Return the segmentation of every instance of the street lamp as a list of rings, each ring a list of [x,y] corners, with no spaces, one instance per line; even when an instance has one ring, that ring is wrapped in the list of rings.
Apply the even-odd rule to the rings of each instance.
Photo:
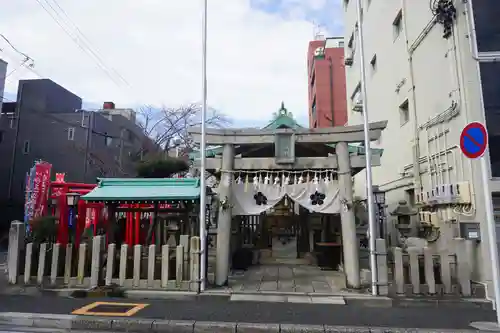
[[[74,224],[74,220],[76,216],[76,209],[80,196],[80,194],[76,193],[67,193],[66,196],[66,202],[69,209],[68,210],[68,216],[67,214],[68,222],[68,236],[70,237],[70,241],[73,242],[74,239],[73,239],[75,231]]]
[[[71,207],[75,207],[78,203],[80,196],[80,194],[76,193],[67,193],[66,195],[67,205]]]
[[[379,205],[385,205],[385,192],[380,190],[378,186],[373,186],[373,190],[374,198],[375,203]]]
[[[378,221],[379,230],[378,231],[379,233],[378,237],[381,238],[385,238],[385,203],[386,199],[385,196],[385,192],[380,190],[381,189],[377,186],[373,186],[373,195],[375,206],[375,216]]]

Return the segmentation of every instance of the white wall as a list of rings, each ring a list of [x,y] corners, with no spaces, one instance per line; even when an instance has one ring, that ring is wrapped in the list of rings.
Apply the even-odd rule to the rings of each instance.
[[[386,191],[390,211],[399,200],[408,198],[406,190],[414,188],[420,181],[425,191],[440,183],[452,183],[471,180],[475,197],[476,211],[470,216],[454,214],[459,221],[481,221],[482,241],[477,250],[476,278],[482,281],[489,280],[490,272],[481,263],[488,259],[485,220],[478,162],[469,160],[463,157],[458,147],[460,131],[470,121],[483,121],[477,63],[472,57],[468,36],[469,32],[463,1],[456,1],[457,17],[453,38],[443,39],[443,25],[429,25],[433,17],[427,1],[401,0],[368,1],[362,0],[364,8],[363,21],[368,112],[370,121],[388,120],[388,125],[379,141],[372,143],[372,147],[384,148],[381,166],[373,169],[373,183]],[[352,125],[362,123],[362,114],[351,111],[352,107],[351,95],[360,81],[359,49],[356,47],[353,66],[346,66],[348,110],[348,123]],[[349,0],[345,10],[345,23],[346,57],[350,52],[348,42],[355,29],[356,21],[356,0]],[[431,245],[443,250],[448,248],[450,239],[458,236],[458,224],[441,223],[441,237]],[[458,116],[426,129],[419,130],[425,123],[446,111],[453,103],[457,103]],[[355,195],[366,197],[365,171],[355,177]],[[402,124],[399,107],[407,98],[409,102],[409,121]],[[413,164],[415,160],[414,147],[418,142],[421,177],[414,176]],[[401,10],[403,31],[395,38],[393,21]],[[443,167],[439,173],[429,173],[429,155],[434,163]],[[412,54],[413,76],[410,66],[408,46],[418,45]],[[377,59],[375,70],[370,63],[375,54]],[[433,159],[434,154],[442,152],[438,160]]]
[[[5,88],[5,82],[7,74],[7,62],[6,62],[1,59],[0,60],[0,111],[2,108],[3,100]]]

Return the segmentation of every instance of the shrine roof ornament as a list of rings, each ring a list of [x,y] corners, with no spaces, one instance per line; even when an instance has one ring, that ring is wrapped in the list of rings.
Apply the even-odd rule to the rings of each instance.
[[[288,111],[285,107],[284,103],[282,100],[280,108],[278,111],[273,113],[273,118],[271,122],[262,129],[268,129],[289,128],[294,129],[301,128],[305,128],[297,123],[294,118],[292,113]]]

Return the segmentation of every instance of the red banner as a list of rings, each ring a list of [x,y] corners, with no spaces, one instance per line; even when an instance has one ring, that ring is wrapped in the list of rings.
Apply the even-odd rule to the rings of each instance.
[[[47,202],[49,193],[51,169],[52,165],[48,163],[44,162],[36,163],[35,176],[33,182],[34,184],[31,199],[33,206],[33,214],[32,218],[43,216],[47,213]]]

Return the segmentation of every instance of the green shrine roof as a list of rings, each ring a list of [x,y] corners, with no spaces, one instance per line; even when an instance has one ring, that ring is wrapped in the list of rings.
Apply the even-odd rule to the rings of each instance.
[[[261,129],[270,129],[272,130],[282,128],[289,128],[294,129],[305,128],[305,127],[297,123],[293,116],[293,114],[286,109],[283,101],[279,110],[275,113],[272,121]],[[222,146],[216,146],[218,147],[207,148],[206,153],[206,158],[214,157],[218,155],[222,154],[223,148]],[[349,145],[349,153],[365,154],[364,146],[360,145]],[[189,159],[194,159],[199,158],[200,152],[198,151],[194,151],[189,154]],[[372,148],[371,150],[375,153],[382,155],[383,149]],[[326,146],[335,147],[335,144],[328,144]]]
[[[178,200],[194,200],[200,198],[200,180],[197,178],[98,178],[98,184],[96,188],[89,193],[80,198],[87,201],[155,201]]]
[[[286,108],[285,109],[284,104],[282,101],[279,111],[274,115],[274,119],[267,125],[262,129],[273,129],[271,130],[282,128],[289,128],[293,129],[304,128],[304,127],[297,123],[293,117],[292,113],[288,112]]]

